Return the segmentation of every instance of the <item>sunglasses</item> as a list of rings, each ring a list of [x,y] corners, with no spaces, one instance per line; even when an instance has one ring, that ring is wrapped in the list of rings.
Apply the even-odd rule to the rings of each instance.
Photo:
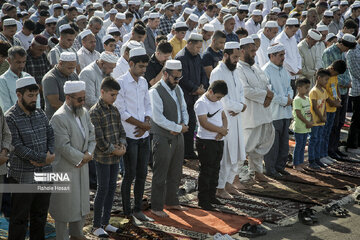
[[[179,81],[184,78],[182,77],[184,76],[178,77],[176,77],[172,75],[172,74],[167,71],[166,71],[169,75],[170,76],[175,80],[173,81]]]
[[[78,103],[86,102],[85,101],[85,97],[80,97],[76,98],[76,97],[70,95],[71,98],[76,99]]]

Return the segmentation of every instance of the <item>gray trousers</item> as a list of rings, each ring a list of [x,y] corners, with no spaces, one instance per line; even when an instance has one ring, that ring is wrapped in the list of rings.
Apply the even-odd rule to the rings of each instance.
[[[273,174],[279,170],[284,170],[286,163],[288,159],[289,147],[289,132],[290,119],[281,119],[273,121],[273,125],[275,129],[275,137],[274,142],[269,152],[264,156],[265,168],[267,174]]]
[[[74,222],[65,222],[55,221],[56,235],[56,240],[69,240],[69,235],[75,237],[79,237],[83,236],[83,229],[85,221],[85,215],[84,217],[83,215],[82,220]]]
[[[178,192],[182,173],[182,169],[184,158],[184,139],[182,134],[169,138],[155,134],[153,136],[153,174],[151,192],[151,209],[157,211],[162,211],[165,204],[169,206],[179,205]]]

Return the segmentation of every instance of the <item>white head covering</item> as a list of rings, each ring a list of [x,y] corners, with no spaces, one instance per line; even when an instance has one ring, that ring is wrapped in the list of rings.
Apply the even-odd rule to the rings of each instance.
[[[107,33],[108,34],[116,32],[120,32],[118,28],[116,27],[111,27],[107,28],[106,34]]]
[[[265,25],[265,28],[278,28],[278,24],[277,21],[267,21]]]
[[[50,17],[45,20],[45,24],[56,23],[58,19],[54,17]]]
[[[355,43],[356,41],[355,35],[354,37],[352,34],[350,34],[347,33],[343,35],[342,39],[346,41],[351,43]]]
[[[159,13],[150,13],[149,15],[149,19],[153,19],[158,18],[160,17]]]
[[[203,26],[203,30],[207,31],[208,32],[214,32],[214,26],[211,24],[206,24]]]
[[[67,94],[77,93],[83,91],[85,91],[85,82],[83,81],[66,81],[64,85],[64,93]]]
[[[94,12],[94,16],[101,17],[99,18],[104,19],[105,15],[103,11],[98,10]]]
[[[87,36],[93,33],[89,30],[87,29],[83,31],[80,33],[80,37],[82,41],[86,36]]]
[[[200,34],[195,33],[191,33],[189,39],[190,40],[202,41],[203,40],[203,36]]]
[[[16,82],[16,89],[22,88],[30,85],[35,85],[37,84],[34,78],[35,77],[29,76],[25,76],[27,77],[19,78]]]
[[[65,30],[67,29],[71,29],[71,28],[70,24],[64,24],[59,27],[59,31],[60,33]]]
[[[177,60],[167,60],[165,64],[165,68],[171,70],[181,70],[182,68],[182,66],[181,61]]]
[[[250,36],[253,40],[258,39],[260,39],[258,35],[256,34],[251,34]]]
[[[111,39],[115,40],[113,36],[109,34],[107,35],[105,35],[102,39],[102,43],[104,44],[107,40]]]
[[[105,51],[101,53],[100,58],[102,60],[109,63],[115,63],[116,65],[118,58],[115,54],[114,54],[111,52]]]
[[[308,32],[308,36],[317,41],[319,41],[321,39],[322,35],[320,32],[314,29],[309,29]]]
[[[224,23],[229,20],[231,19],[235,19],[234,18],[231,14],[228,14],[224,16],[223,19],[223,23]]]
[[[240,43],[238,42],[232,41],[234,42],[226,42],[225,45],[224,49],[239,49],[240,47]]]
[[[76,21],[79,21],[83,19],[87,19],[88,18],[84,15],[79,15],[78,17],[77,15]]]
[[[195,14],[190,14],[189,19],[193,21],[194,22],[198,22],[199,21],[199,17]]]
[[[130,58],[133,57],[146,55],[146,51],[143,47],[139,47],[137,48],[131,49],[129,55]]]
[[[326,42],[330,40],[328,39],[334,38],[332,37],[336,37],[337,36],[333,33],[328,33],[325,39]]]
[[[328,31],[329,30],[327,26],[325,25],[317,25],[317,29],[316,30],[320,32],[324,31]]]
[[[299,22],[297,18],[288,18],[286,21],[286,25],[299,25]]]
[[[248,36],[249,37],[247,37],[240,39],[240,46],[246,45],[249,44],[254,44],[254,42],[252,38]]]
[[[7,18],[9,19],[5,19],[3,22],[3,26],[9,26],[16,25],[16,20],[13,18]]]
[[[115,17],[116,19],[125,20],[126,18],[125,14],[123,13],[117,13]]]
[[[185,7],[184,13],[189,15],[192,14],[193,10],[192,9],[187,7],[186,9]]]
[[[76,61],[77,60],[76,55],[74,52],[62,52],[60,55],[59,61],[69,62],[74,61]]]
[[[258,16],[262,16],[262,14],[261,10],[256,9],[252,11],[251,15]]]
[[[118,12],[118,10],[114,8],[112,8],[111,10],[110,8],[109,14],[117,14]]]
[[[333,11],[330,10],[326,10],[323,15],[327,17],[333,17]]]
[[[286,50],[285,49],[284,45],[280,43],[275,44],[273,45],[268,47],[267,49],[267,53],[270,54],[276,53],[282,51]]]

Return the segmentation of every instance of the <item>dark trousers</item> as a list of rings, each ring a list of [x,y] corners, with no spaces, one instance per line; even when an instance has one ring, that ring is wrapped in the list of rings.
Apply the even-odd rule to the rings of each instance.
[[[342,107],[337,109],[334,120],[332,129],[330,135],[329,140],[328,151],[329,155],[333,155],[338,149],[340,139],[340,135],[341,129],[343,126],[345,122],[346,114],[347,109],[348,95],[341,95],[341,101]]]
[[[189,121],[188,125],[189,127],[188,132],[184,133],[184,140],[185,154],[185,158],[189,156],[195,155],[194,154],[194,135],[196,124],[196,116],[194,110],[194,105],[196,101],[198,98],[198,96],[188,95],[190,96],[185,96],[185,100],[187,105],[187,109],[189,117]]]
[[[121,193],[122,197],[123,209],[125,215],[131,215],[131,209],[130,194],[132,182],[133,182],[135,178],[134,193],[134,212],[138,212],[141,211],[142,201],[143,196],[149,158],[150,150],[150,137],[139,139],[135,139],[127,138],[127,151],[124,157],[124,166],[125,170],[124,177],[121,187]]]
[[[358,97],[350,97],[352,100],[352,107],[353,113],[351,121],[351,123],[348,135],[347,143],[347,147],[350,148],[355,148],[360,147],[360,96],[356,96]]]
[[[91,160],[93,161],[88,162],[89,175],[89,179],[90,189],[96,189],[97,183],[96,168],[95,164],[95,160]]]
[[[286,163],[288,159],[289,147],[289,132],[290,119],[280,119],[273,121],[273,125],[275,130],[275,137],[274,142],[270,150],[264,157],[265,166],[267,174],[274,174],[278,171],[284,170]]]
[[[211,140],[196,138],[196,147],[198,152],[200,165],[200,171],[198,181],[198,198],[199,202],[208,202],[215,198],[216,190],[217,185],[218,187],[218,181],[220,168],[220,164],[223,154],[224,142],[222,141]]]
[[[13,193],[11,197],[11,209],[12,209],[10,217],[9,231],[8,240],[20,240],[25,239],[26,234],[28,226],[29,216],[30,218],[30,240],[41,240],[45,239],[45,228],[50,198],[51,193]],[[10,179],[9,183],[17,183],[17,181],[13,179]]]

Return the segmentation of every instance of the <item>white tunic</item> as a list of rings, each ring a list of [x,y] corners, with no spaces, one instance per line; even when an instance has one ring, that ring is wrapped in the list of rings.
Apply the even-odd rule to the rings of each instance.
[[[220,21],[216,18],[214,19],[209,23],[212,24],[214,27],[214,31],[220,30],[221,31],[225,30],[224,29],[224,27],[222,23],[220,23]]]
[[[268,47],[273,43],[273,39],[271,40],[270,40],[265,36],[263,32],[260,35],[260,37],[261,43],[259,48],[256,53],[257,59],[258,59],[258,63],[261,69],[267,62],[269,62],[269,59],[267,51]]]
[[[261,24],[259,23],[260,24],[255,24],[254,20],[251,17],[250,19],[246,21],[245,25],[245,29],[248,31],[248,35],[257,34],[257,33],[261,28]]]
[[[125,60],[123,56],[121,56],[118,60],[116,66],[111,74],[111,76],[115,78],[116,79],[123,75],[128,71],[130,67],[127,61]]]

